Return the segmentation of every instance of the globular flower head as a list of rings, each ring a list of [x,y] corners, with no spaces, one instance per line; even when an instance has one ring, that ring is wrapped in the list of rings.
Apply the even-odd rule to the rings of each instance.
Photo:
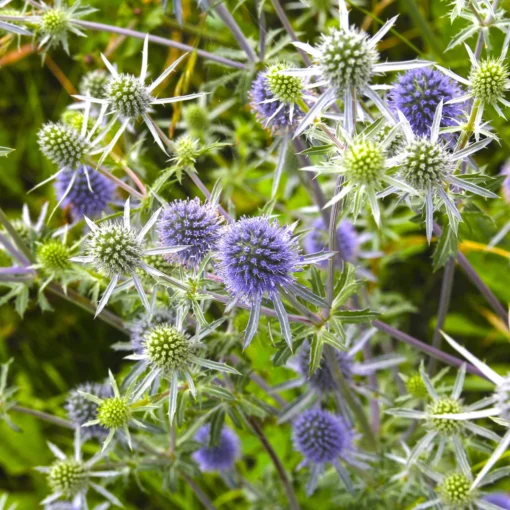
[[[476,498],[476,492],[470,491],[472,483],[467,476],[461,473],[454,473],[445,477],[438,489],[441,502],[449,508],[460,509],[468,508],[471,501]]]
[[[131,418],[132,412],[126,399],[119,396],[115,396],[104,399],[98,406],[97,413],[97,419],[100,425],[107,429],[117,429],[126,426]]]
[[[303,89],[303,84],[301,78],[299,77],[281,74],[289,67],[282,63],[281,63],[270,66],[266,73],[266,77],[267,85],[273,97],[284,103],[294,103],[302,99]]]
[[[402,173],[404,181],[413,188],[419,191],[428,191],[444,184],[445,179],[452,173],[453,169],[449,156],[444,146],[440,143],[431,142],[427,137],[417,137],[404,148],[405,155],[402,164]]]
[[[427,67],[406,71],[393,84],[393,88],[389,94],[390,107],[394,110],[400,110],[408,120],[414,133],[418,135],[429,135],[437,105],[443,100],[443,116],[441,120],[441,126],[445,127],[454,125],[456,120],[463,114],[463,106],[459,103],[447,104],[448,101],[462,96],[463,92],[457,84],[438,70]]]
[[[189,130],[192,134],[196,134],[200,135],[209,128],[210,122],[207,110],[202,106],[198,104],[192,104],[183,109],[183,118],[186,125]]]
[[[351,262],[355,260],[357,254],[359,243],[359,237],[353,224],[347,220],[342,220],[339,224],[337,230],[337,250],[342,258],[347,261]],[[328,247],[328,232],[323,218],[321,216],[313,222],[311,231],[306,236],[303,243],[305,252],[309,254],[316,253],[323,251],[327,251]],[[318,265],[323,268],[327,268],[329,262],[325,261],[321,261]]]
[[[408,378],[405,383],[406,388],[409,394],[413,397],[423,399],[428,396],[428,392],[425,384],[422,377],[419,373],[415,373]]]
[[[187,364],[192,353],[192,347],[189,338],[170,324],[166,323],[155,326],[146,332],[143,343],[143,352],[149,362],[156,367],[165,372],[170,372]]]
[[[276,220],[272,221],[266,217],[244,218],[224,228],[217,245],[218,270],[227,288],[234,296],[253,301],[259,300],[266,292],[270,295],[278,291],[278,287],[286,287],[294,282],[293,272],[298,271],[298,264],[303,260],[297,242],[289,228],[279,226]]]
[[[319,409],[310,409],[301,414],[295,421],[293,425],[293,439],[295,448],[302,453],[307,461],[320,464],[333,461],[352,448],[353,432],[346,422],[339,416],[335,416],[326,411]]]
[[[88,148],[88,142],[82,137],[78,131],[60,122],[56,123],[50,122],[43,125],[38,134],[38,143],[42,152],[49,160],[63,168],[73,169],[78,166]]]
[[[340,95],[350,89],[362,90],[369,82],[373,71],[373,66],[377,63],[379,55],[375,48],[369,42],[368,35],[364,32],[352,28],[348,30],[342,29],[333,30],[330,35],[323,35],[322,40],[317,48],[320,53],[318,60],[323,75]]]
[[[86,73],[82,78],[79,85],[79,92],[84,95],[88,95],[95,98],[104,99],[106,92],[106,87],[109,81],[109,75],[103,69],[99,69]]]
[[[88,422],[96,419],[98,407],[97,403],[85,398],[81,392],[85,392],[96,396],[100,398],[106,398],[112,396],[112,391],[109,385],[98,383],[84,383],[71,390],[66,400],[65,407],[69,419],[77,426],[81,426]],[[95,425],[81,428],[83,438],[92,437],[104,438],[106,432],[104,428],[99,425]]]
[[[107,84],[104,96],[111,105],[114,111],[127,118],[137,118],[148,111],[151,102],[153,98],[142,81],[138,78],[129,74],[119,74],[110,78]]]
[[[165,324],[172,324],[174,321],[176,316],[173,309],[164,307],[166,308],[157,308],[152,314],[145,312],[139,316],[130,324],[129,329],[131,342],[134,351],[138,353],[142,352],[142,346],[146,333],[155,326]]]
[[[158,223],[160,242],[164,247],[179,246],[189,246],[189,248],[174,254],[166,256],[169,261],[177,262],[187,267],[197,267],[210,250],[214,248],[219,238],[221,227],[221,218],[218,213],[216,207],[208,203],[201,203],[197,197],[192,200],[177,200],[169,204],[163,211]]]
[[[299,373],[307,379],[311,387],[320,394],[331,392],[336,388],[335,381],[327,364],[325,358],[322,358],[319,367],[311,377],[309,377],[310,346],[306,343],[298,354],[298,367]],[[352,381],[353,373],[353,361],[347,352],[335,350],[336,361],[344,379],[349,382]]]
[[[188,167],[193,166],[200,152],[199,145],[199,140],[188,135],[184,135],[177,139],[174,146],[174,151],[175,155],[174,158],[178,166]]]
[[[90,167],[80,166],[77,171],[77,174],[73,185],[61,203],[61,208],[69,207],[70,208],[74,218],[79,219],[83,216],[94,218],[100,216],[102,212],[106,211],[114,196],[116,190],[114,183]],[[72,172],[63,172],[58,175],[54,184],[57,196],[59,200],[65,195],[73,176]]]
[[[84,489],[87,485],[87,472],[83,463],[73,459],[67,459],[63,460],[57,460],[50,468],[48,475],[48,483],[53,492],[62,494],[65,498],[71,498]]]
[[[251,101],[251,106],[261,124],[270,127],[274,132],[292,129],[303,115],[302,109],[290,103],[282,102],[275,97],[270,88],[267,79],[266,72],[260,71],[253,83],[250,91]]]
[[[201,470],[205,472],[212,471],[225,471],[232,468],[240,453],[240,446],[238,436],[230,429],[224,426],[221,432],[218,444],[213,446],[209,446],[210,430],[210,425],[208,424],[199,429],[194,440],[204,445],[193,454],[193,458],[197,461]]]
[[[462,412],[462,406],[459,400],[445,396],[435,400],[427,406],[426,410],[429,415],[427,422],[427,426],[431,429],[444,435],[449,436],[458,433],[463,427],[462,421],[443,418],[435,418],[434,415],[453,414],[457,414]]]
[[[39,28],[42,36],[48,36],[57,40],[63,38],[69,29],[69,25],[70,19],[69,14],[66,10],[59,8],[53,8],[45,11],[41,17]]]
[[[390,143],[386,145],[385,150],[387,157],[391,158],[397,155],[402,149],[405,143],[405,139],[404,135],[400,132],[398,132]],[[394,126],[387,124],[381,128],[373,135],[372,139],[375,143],[382,144]]]
[[[141,242],[137,239],[136,232],[130,229],[126,228],[123,224],[115,222],[104,222],[98,226],[98,228],[91,232],[87,244],[87,254],[94,259],[94,263],[99,271],[110,277],[115,275],[124,274],[131,274],[137,270],[140,266],[142,261],[143,249]]]
[[[61,117],[61,121],[68,126],[75,130],[76,132],[81,133],[82,128],[85,120],[85,116],[83,112],[75,110],[67,109],[62,113]],[[89,131],[93,128],[95,121],[92,117],[88,117],[87,128]]]
[[[381,145],[374,141],[362,138],[356,140],[348,147],[343,156],[342,163],[347,177],[353,182],[368,186],[374,186],[378,184],[385,172],[385,157],[384,150]]]
[[[480,61],[477,66],[473,66],[470,77],[471,91],[474,98],[486,103],[495,103],[503,97],[508,85],[509,73],[507,67],[502,60],[490,58]]]
[[[37,262],[46,270],[52,272],[60,272],[70,268],[71,264],[69,260],[71,255],[68,247],[60,241],[56,239],[52,239],[45,242],[38,247],[37,254]]]

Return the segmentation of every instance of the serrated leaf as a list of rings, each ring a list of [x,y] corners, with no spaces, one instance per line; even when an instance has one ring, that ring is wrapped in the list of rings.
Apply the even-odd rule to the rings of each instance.
[[[449,225],[445,225],[442,232],[433,254],[433,271],[436,271],[445,265],[449,258],[457,256],[458,248],[458,239],[453,229]]]
[[[219,408],[213,415],[210,423],[210,427],[209,448],[217,446],[220,442],[221,433],[222,431],[225,419],[225,411],[223,408]]]
[[[305,150],[300,153],[300,154],[309,155],[322,155],[327,154],[334,148],[333,144],[325,144],[327,145],[313,146]]]
[[[310,347],[310,355],[308,371],[308,376],[312,377],[319,367],[322,359],[323,343],[322,336],[317,333],[312,340]]]
[[[29,291],[28,287],[22,287],[16,297],[15,304],[15,308],[17,313],[23,318],[25,312],[28,306],[29,298]]]
[[[368,309],[361,310],[338,310],[334,312],[334,316],[343,322],[343,323],[354,324],[366,322],[369,322],[376,319],[379,314]]]

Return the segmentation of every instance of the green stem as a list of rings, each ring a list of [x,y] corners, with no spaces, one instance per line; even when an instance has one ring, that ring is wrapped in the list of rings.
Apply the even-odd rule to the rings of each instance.
[[[61,418],[52,415],[44,412],[31,409],[21,406],[16,404],[9,408],[9,410],[28,415],[30,415],[39,419],[58,426],[73,430],[76,428],[71,421]]]

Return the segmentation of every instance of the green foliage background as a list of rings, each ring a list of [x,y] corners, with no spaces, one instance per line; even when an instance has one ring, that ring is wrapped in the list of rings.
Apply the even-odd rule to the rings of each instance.
[[[76,85],[85,72],[101,67],[100,52],[115,45],[110,57],[122,71],[138,71],[142,41],[89,31],[87,39],[71,38],[71,58],[60,49],[52,52],[46,62],[22,40],[19,55],[16,41],[0,43],[0,145],[15,148],[15,152],[0,161],[0,205],[13,218],[18,217],[24,202],[35,215],[47,199],[53,207],[56,202],[51,184],[27,196],[27,190],[51,175],[54,170],[37,148],[36,133],[44,121],[56,120],[71,100],[68,84]],[[31,304],[22,320],[10,305],[0,306],[0,360],[15,359],[10,379],[19,389],[16,400],[24,406],[64,416],[62,406],[68,390],[83,381],[103,379],[109,367],[115,372],[124,366],[120,355],[109,348],[113,343],[125,340],[121,334],[73,305],[49,295],[55,313],[44,313]],[[402,237],[382,244],[386,256],[370,268],[380,278],[377,290],[385,303],[396,293],[403,312],[397,316],[401,329],[427,342],[431,341],[443,270],[432,272],[432,248],[427,248],[422,228],[404,218],[391,228]],[[254,74],[237,83],[238,103],[220,118],[220,123],[234,130],[235,146],[223,151],[221,161],[206,157],[197,165],[201,176],[209,186],[220,177],[239,213],[255,213],[270,197],[272,165],[256,166],[255,150],[270,147],[272,137],[258,125],[248,107],[247,86]],[[72,440],[70,432],[19,413],[11,417],[22,432],[14,432],[4,423],[0,423],[0,490],[9,492],[22,510],[35,508],[48,493],[44,477],[33,470],[35,466],[48,464],[52,459],[46,440],[71,450]],[[468,60],[462,47],[443,53],[450,39],[463,25],[462,19],[450,25],[445,0],[404,0],[391,2],[379,15],[384,20],[400,12],[396,28],[384,44],[384,56],[398,61],[419,56],[432,59],[464,76],[468,71]],[[157,1],[89,0],[100,11],[89,19],[157,34],[229,56],[240,54],[235,42],[215,16],[202,17],[194,1],[184,0],[186,25],[181,31],[171,16],[164,16]],[[450,313],[445,329],[496,368],[510,371],[509,336],[497,323],[484,300],[459,269],[456,273]],[[139,484],[121,479],[115,483],[116,491],[129,508],[159,509],[164,508],[191,509],[200,507],[189,488],[181,484],[178,493],[163,492],[157,478],[141,475]],[[503,304],[510,301],[509,269],[510,241],[506,238],[499,253],[468,250],[465,254]],[[460,238],[484,245],[508,219],[510,208],[501,202],[493,205],[478,200],[472,211],[465,211]],[[169,95],[184,85],[184,91],[194,91],[233,71],[192,56],[185,62],[186,75],[176,72],[166,85]],[[274,351],[262,329],[247,354],[254,369],[272,385],[293,377],[291,370],[271,367],[270,357]],[[247,431],[241,433],[244,460],[240,469],[249,480],[256,481],[273,476],[268,458],[255,439]],[[500,146],[494,144],[482,156],[490,174],[496,174],[510,152],[510,124],[494,115],[493,124],[502,141]],[[199,482],[218,508],[239,508],[239,492],[228,490],[218,475],[206,475]],[[268,422],[264,429],[287,467],[295,468],[299,461],[289,442],[289,424],[278,426]],[[227,2],[247,36],[258,39],[254,6],[249,2]],[[144,180],[151,183],[167,164],[150,142],[143,158]],[[180,53],[163,47],[150,45],[150,66],[154,77]],[[165,198],[200,195],[187,178],[165,190]],[[305,189],[299,189],[289,198],[279,197],[284,208],[295,209],[310,204]],[[334,508],[327,490],[307,501],[300,493],[304,508]],[[379,11],[377,0],[353,5],[354,19],[361,24],[367,13]],[[218,87],[207,102],[211,109],[232,97],[232,85]],[[300,26],[302,40],[314,41],[318,34],[313,19]],[[467,387],[474,400],[487,386],[479,379],[469,377]],[[268,1],[263,4],[269,30],[281,27]],[[175,123],[181,111],[167,108],[168,121]],[[288,174],[296,173],[296,162],[289,158]],[[289,10],[294,21],[302,14]],[[250,388],[256,394],[267,399],[256,387]],[[329,484],[333,491],[336,481],[332,479]],[[325,2],[312,0],[315,6]]]

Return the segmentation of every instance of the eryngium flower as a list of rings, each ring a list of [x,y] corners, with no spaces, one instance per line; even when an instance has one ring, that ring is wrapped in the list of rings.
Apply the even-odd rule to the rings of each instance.
[[[303,84],[300,77],[285,75],[281,73],[289,67],[284,64],[280,63],[270,66],[266,73],[266,80],[270,93],[278,100],[285,103],[294,103],[302,99],[303,91]]]
[[[350,29],[337,29],[332,31],[330,35],[323,35],[321,42],[317,48],[320,55],[318,59],[322,74],[336,89],[338,94],[342,94],[351,88],[360,91],[369,83],[373,70],[373,66],[377,63],[379,55],[374,45],[371,45],[367,34],[351,27]]]
[[[311,377],[309,377],[310,347],[306,343],[297,355],[299,373],[308,380],[310,386],[320,394],[326,393],[334,390],[336,386],[334,379],[324,357],[321,360],[319,367]],[[353,374],[353,361],[347,352],[341,351],[335,349],[335,354],[337,362],[343,377],[348,382],[352,380]]]
[[[65,407],[68,417],[75,425],[80,427],[86,423],[95,419],[97,415],[98,404],[84,397],[79,391],[84,392],[103,398],[111,397],[113,393],[110,386],[106,384],[88,382],[78,386],[74,389],[70,391],[64,407]],[[106,432],[102,426],[96,425],[81,428],[83,438],[95,437],[104,439]]]
[[[302,109],[292,104],[281,101],[276,98],[270,88],[267,79],[266,72],[260,71],[253,83],[250,91],[251,101],[251,107],[256,114],[257,118],[265,127],[269,127],[274,131],[290,129],[294,127],[296,123],[303,115]],[[291,116],[291,106],[293,106],[293,113]]]
[[[271,221],[268,217],[258,217],[254,218],[245,218],[225,227],[217,245],[217,253],[219,273],[230,293],[234,296],[250,302],[259,302],[265,293],[271,296],[277,293],[280,287],[285,288],[294,282],[293,273],[299,269],[299,265],[303,260],[296,239],[292,235],[291,229],[287,227],[281,227],[276,220]]]
[[[93,97],[96,97],[101,99],[105,97],[106,89],[106,85],[108,84],[109,78],[108,74],[103,69],[99,69],[90,72],[84,75],[81,80],[79,86],[79,92],[84,95],[89,95]]]
[[[509,73],[506,65],[502,59],[489,58],[479,62],[477,66],[473,66],[470,77],[471,87],[471,91],[474,98],[487,103],[496,103],[504,97],[505,93],[509,86]]]
[[[52,239],[45,242],[38,247],[37,252],[37,261],[42,267],[44,269],[50,272],[62,272],[71,267],[71,264],[69,260],[70,256],[70,251],[68,247],[60,241],[56,239]]]
[[[356,258],[359,242],[358,236],[354,226],[349,220],[342,220],[339,224],[337,230],[337,250],[343,259],[350,262]],[[310,254],[328,250],[328,232],[323,218],[319,217],[312,223],[310,231],[304,239],[303,244],[305,252]],[[327,268],[329,262],[325,261],[321,261],[318,265],[323,268]]]
[[[49,160],[63,168],[73,169],[78,166],[88,147],[89,143],[74,129],[60,122],[56,123],[50,122],[43,125],[38,134],[38,143],[42,152]]]
[[[216,207],[208,203],[203,204],[196,198],[192,200],[177,200],[169,204],[163,211],[158,223],[159,236],[161,244],[166,247],[181,245],[190,247],[173,255],[166,256],[170,262],[177,262],[189,268],[197,267],[210,250],[214,248],[219,237],[221,218],[217,212]]]
[[[463,114],[463,107],[460,103],[447,104],[450,100],[461,97],[463,93],[460,87],[452,80],[436,69],[428,68],[421,68],[407,71],[399,76],[393,84],[393,88],[389,94],[389,102],[392,109],[401,111],[408,120],[415,134],[420,135],[428,135],[430,131],[437,106],[443,101],[443,115],[440,126],[445,127],[455,125],[455,121]]]
[[[173,326],[169,324],[161,324],[153,327],[144,335],[143,348],[143,352],[149,362],[163,372],[170,372],[180,368],[189,363],[192,352],[192,346],[188,337]]]
[[[208,129],[210,125],[210,121],[209,116],[207,109],[203,106],[199,104],[191,104],[183,109],[183,118],[185,123],[191,134],[200,136]]]
[[[137,118],[147,112],[151,103],[154,99],[143,82],[139,78],[129,74],[120,74],[111,77],[107,83],[105,91],[102,95],[106,98],[111,105],[113,110],[117,112],[121,115],[128,118]]]
[[[295,448],[305,456],[306,460],[319,464],[335,461],[342,453],[352,448],[353,432],[346,422],[340,416],[335,416],[328,412],[320,409],[311,409],[306,411],[297,418],[293,425],[293,439]]]
[[[60,204],[62,208],[70,207],[73,217],[77,220],[85,215],[92,218],[100,216],[108,207],[109,204],[113,199],[116,187],[114,183],[90,167],[79,166],[74,183]],[[73,173],[69,172],[62,172],[57,177],[54,185],[56,192],[59,202],[65,194],[73,177]],[[85,171],[85,168],[88,174],[88,180]]]
[[[472,481],[464,474],[460,473],[454,473],[445,477],[438,489],[441,501],[445,505],[449,508],[467,508],[469,503],[476,498],[476,492],[471,492]]]
[[[236,434],[230,428],[223,427],[220,435],[218,444],[213,446],[209,446],[210,432],[210,425],[208,424],[199,429],[195,436],[195,440],[204,446],[198,450],[193,454],[193,458],[197,461],[201,470],[205,472],[210,471],[225,471],[232,468],[240,453],[240,443]]]
[[[115,430],[122,427],[126,427],[132,417],[132,412],[126,398],[119,396],[115,396],[106,398],[98,405],[97,412],[97,419],[100,425],[108,429]]]
[[[142,350],[142,343],[147,332],[155,326],[163,324],[172,324],[174,321],[176,316],[174,310],[170,308],[158,308],[151,315],[149,312],[145,312],[137,317],[129,326],[130,338],[133,349],[136,353],[140,353]]]
[[[52,465],[48,474],[48,484],[54,493],[58,493],[67,498],[71,498],[86,488],[88,480],[87,479],[87,471],[83,463],[73,459],[66,459],[64,460],[58,460]]]

